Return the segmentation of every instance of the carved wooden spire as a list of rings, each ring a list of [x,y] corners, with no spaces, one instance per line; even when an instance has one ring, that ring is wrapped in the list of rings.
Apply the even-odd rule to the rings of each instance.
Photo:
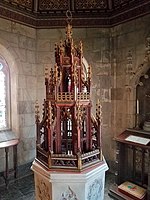
[[[99,99],[98,102],[96,105],[96,118],[97,122],[101,123],[102,121],[102,107]]]
[[[101,118],[101,106],[99,102],[97,105],[96,118],[92,118],[91,111],[92,106],[90,96],[91,68],[91,66],[88,67],[88,71],[86,72],[83,62],[83,46],[81,41],[78,46],[73,44],[72,31],[72,27],[69,22],[66,28],[66,39],[55,46],[55,67],[48,72],[47,66],[45,72],[46,98],[43,105],[43,116],[41,121],[39,121],[39,107],[37,106],[36,114],[37,134],[38,138],[37,155],[37,159],[49,168],[78,170],[78,171],[96,164],[97,163],[101,162],[101,124],[100,126]],[[96,137],[96,140],[92,139]]]
[[[35,113],[36,123],[38,123],[40,121],[39,110],[38,100],[36,100],[35,105]]]

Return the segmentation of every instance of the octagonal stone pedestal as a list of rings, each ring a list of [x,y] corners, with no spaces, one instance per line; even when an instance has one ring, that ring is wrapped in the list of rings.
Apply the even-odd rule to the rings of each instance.
[[[105,161],[101,162],[101,164],[97,166],[92,167],[81,172],[66,172],[62,171],[48,170],[35,160],[32,165],[32,169],[34,172],[35,188],[35,192],[36,200],[103,200],[104,198],[105,175],[105,173],[108,169],[108,167]]]

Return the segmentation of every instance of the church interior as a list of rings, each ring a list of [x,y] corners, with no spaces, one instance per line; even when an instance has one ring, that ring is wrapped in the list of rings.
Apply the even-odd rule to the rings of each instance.
[[[140,1],[132,0],[29,0],[0,0],[0,161],[0,200],[104,200],[116,199],[121,200],[150,200],[150,85],[150,0]],[[65,188],[65,180],[68,184],[68,189]],[[83,189],[84,195],[78,193]],[[76,187],[81,184],[81,189]]]

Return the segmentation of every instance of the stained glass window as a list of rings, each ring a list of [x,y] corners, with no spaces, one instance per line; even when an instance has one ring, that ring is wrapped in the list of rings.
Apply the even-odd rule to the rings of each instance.
[[[7,116],[8,118],[7,113],[7,74],[5,68],[1,62],[0,63],[0,130],[2,130],[8,128],[8,123],[7,123],[8,121]]]

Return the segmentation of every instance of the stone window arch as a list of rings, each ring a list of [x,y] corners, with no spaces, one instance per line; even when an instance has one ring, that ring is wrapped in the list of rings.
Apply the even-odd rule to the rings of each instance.
[[[10,109],[10,73],[9,68],[7,64],[7,63],[4,58],[0,55],[0,92],[1,90],[0,95],[0,130],[6,130],[11,128]]]
[[[13,48],[5,48],[9,46],[9,45],[2,40],[0,40],[0,59],[1,67],[3,64],[3,70],[5,70],[5,75],[7,75],[7,83],[6,81],[7,90],[6,88],[7,93],[6,97],[7,111],[7,123],[5,128],[0,128],[0,141],[5,141],[16,138],[17,137],[18,139],[20,135],[19,128],[19,124],[18,105],[18,66],[20,66],[20,62],[17,55],[16,55],[12,49]],[[1,89],[0,92],[1,94]]]

